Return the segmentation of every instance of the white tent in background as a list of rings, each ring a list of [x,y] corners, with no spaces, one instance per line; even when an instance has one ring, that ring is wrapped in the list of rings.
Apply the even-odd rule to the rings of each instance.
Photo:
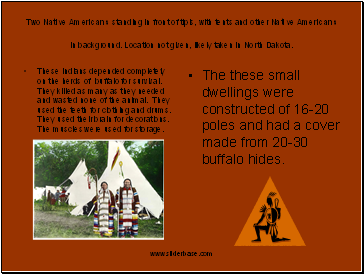
[[[81,159],[77,166],[73,172],[69,177],[69,178],[62,183],[62,184],[66,182],[68,179],[72,181],[72,183],[75,183],[77,178],[78,178],[77,171],[79,168],[84,162],[85,161]]]
[[[144,176],[134,161],[126,150],[124,146],[124,141],[109,141],[108,161],[108,165],[102,176],[100,177],[99,182],[107,181],[109,188],[115,195],[116,190],[122,185],[124,178],[128,178],[131,179],[133,187],[135,187],[138,193],[140,201],[141,206],[145,207],[151,213],[158,219],[163,209],[163,203],[161,198]],[[120,153],[117,159],[112,172],[111,169],[112,163],[119,147]],[[120,162],[122,162],[122,166],[120,166]]]
[[[66,193],[70,194],[68,202],[71,205],[82,206],[91,200],[96,194],[95,183],[91,181],[90,190],[88,187],[87,176],[86,174],[88,170],[86,166],[85,161],[82,161],[80,165],[75,170],[69,178],[73,184],[69,188]]]
[[[37,200],[42,198],[42,196],[45,190],[45,187],[36,187],[33,191],[33,199]]]
[[[76,181],[77,177],[77,171],[82,164],[83,162],[83,160],[81,159],[77,166],[71,175],[61,184],[57,187],[57,189],[62,190],[61,186],[69,180],[73,183]],[[67,187],[63,187],[67,190],[69,188]]]

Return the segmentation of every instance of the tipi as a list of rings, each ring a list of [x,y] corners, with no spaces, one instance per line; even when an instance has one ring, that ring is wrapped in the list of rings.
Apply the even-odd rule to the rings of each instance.
[[[90,188],[88,185],[87,177],[87,173],[88,169],[87,169],[85,161],[81,160],[81,162],[69,178],[73,183],[66,192],[69,194],[69,199],[68,201],[70,205],[78,205],[76,208],[81,207],[92,199],[96,195],[95,182],[90,181]],[[74,211],[76,212],[75,208],[71,213]]]

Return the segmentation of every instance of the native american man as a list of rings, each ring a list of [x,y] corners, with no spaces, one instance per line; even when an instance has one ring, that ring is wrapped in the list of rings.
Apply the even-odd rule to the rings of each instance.
[[[57,192],[55,194],[55,198],[56,202],[58,202],[60,195],[60,193],[58,189]]]
[[[124,179],[124,186],[119,188],[116,197],[116,201],[118,205],[119,209],[119,221],[118,236],[122,238],[129,234],[131,238],[138,235],[138,210],[140,206],[138,193],[134,187],[133,188],[130,179]]]
[[[271,197],[275,196],[276,193],[272,192],[270,192],[267,198],[267,203],[270,207],[268,209],[264,204],[259,211],[263,213],[259,221],[255,224],[254,225],[256,231],[257,237],[257,239],[252,241],[253,242],[259,242],[261,241],[260,234],[260,230],[262,230],[271,235],[272,242],[287,241],[291,240],[290,239],[284,238],[277,238],[278,234],[278,227],[276,222],[280,219],[281,215],[281,208],[278,208],[279,199],[277,197],[275,200],[275,208],[272,208],[273,202]],[[259,226],[259,224],[264,220],[262,219],[266,218],[267,224],[266,226]]]
[[[66,192],[65,188],[62,188],[62,193],[61,191],[60,197],[61,203],[64,203],[66,198],[66,194],[65,196]]]
[[[113,211],[115,206],[115,202],[113,193],[108,189],[108,185],[106,182],[102,182],[100,192],[99,190],[99,195],[95,196],[92,200],[93,204],[95,204],[94,221],[94,226],[93,230],[95,234],[99,234],[102,236],[106,236],[111,237],[114,230]]]

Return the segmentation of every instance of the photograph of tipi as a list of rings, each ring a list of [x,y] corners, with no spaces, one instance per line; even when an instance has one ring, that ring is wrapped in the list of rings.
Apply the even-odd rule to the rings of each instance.
[[[123,141],[111,140],[109,141],[34,141],[34,239],[63,238],[144,239],[163,239],[163,206],[163,154],[164,146],[163,141]]]

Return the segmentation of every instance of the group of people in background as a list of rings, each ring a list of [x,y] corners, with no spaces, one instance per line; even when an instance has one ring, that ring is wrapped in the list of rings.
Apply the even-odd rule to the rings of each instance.
[[[130,179],[125,179],[122,186],[117,189],[115,197],[108,187],[108,183],[104,181],[101,184],[101,188],[98,194],[92,200],[92,202],[95,206],[93,232],[104,237],[111,237],[114,231],[114,213],[118,213],[118,224],[117,233],[118,237],[123,238],[129,236],[133,238],[138,235],[138,211],[140,206],[138,193],[134,187],[132,187],[132,183]],[[117,206],[118,210],[115,210]]]
[[[60,193],[58,189],[54,195],[49,189],[48,191],[47,198],[47,202],[51,203],[49,204],[54,204],[58,203],[59,200],[61,203],[65,203],[68,197],[68,195],[66,195],[66,191],[65,188],[62,188],[62,190]]]

